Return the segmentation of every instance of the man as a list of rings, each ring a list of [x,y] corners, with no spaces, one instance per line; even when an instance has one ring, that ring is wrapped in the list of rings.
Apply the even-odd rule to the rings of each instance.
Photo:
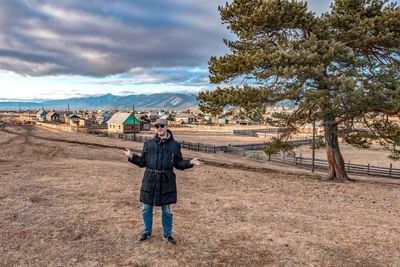
[[[149,239],[152,233],[153,211],[153,206],[161,206],[162,214],[162,223],[164,234],[163,238],[170,244],[176,244],[175,240],[172,236],[172,223],[173,215],[170,209],[170,204],[177,202],[176,176],[173,171],[173,167],[182,170],[195,166],[200,166],[204,164],[197,157],[190,160],[183,160],[179,143],[175,141],[171,132],[168,128],[168,121],[164,119],[158,119],[155,123],[156,133],[153,139],[146,141],[143,146],[143,150],[141,156],[136,155],[126,148],[123,154],[128,157],[128,161],[140,167],[147,167],[143,178],[140,193],[140,202],[142,202],[142,213],[144,225],[144,233],[140,236],[139,241],[144,241]]]

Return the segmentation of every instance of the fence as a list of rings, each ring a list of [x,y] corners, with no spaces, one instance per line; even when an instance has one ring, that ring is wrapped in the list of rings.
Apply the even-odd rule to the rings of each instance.
[[[236,135],[240,135],[257,137],[260,133],[278,133],[284,129],[278,128],[267,128],[265,129],[241,130],[233,130],[233,134]]]
[[[374,166],[369,164],[365,165],[351,163],[350,161],[345,164],[345,170],[349,173],[387,177],[395,178],[400,179],[400,169],[393,168],[391,163],[389,168]],[[312,158],[305,158],[300,155],[299,157],[295,156],[290,156],[277,154],[268,156],[262,151],[245,151],[244,155],[249,157],[256,158],[262,160],[266,160],[290,164],[301,167],[312,168]],[[328,169],[328,161],[320,159],[314,159],[314,167],[321,169]]]

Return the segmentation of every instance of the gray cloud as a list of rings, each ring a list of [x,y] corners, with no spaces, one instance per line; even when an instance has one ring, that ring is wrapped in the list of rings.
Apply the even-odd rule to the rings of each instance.
[[[106,84],[131,85],[149,83],[165,83],[181,85],[202,86],[208,84],[207,62],[212,55],[222,55],[227,51],[221,39],[231,37],[225,26],[221,24],[217,7],[225,4],[225,0],[140,0],[136,1],[122,0],[118,1],[100,0],[93,1],[71,0],[67,1],[57,0],[0,0],[0,70],[31,76],[54,75],[73,75],[102,77],[117,74],[123,74],[120,78],[112,79],[101,82]],[[310,8],[319,14],[327,10],[331,0],[308,1]]]
[[[9,70],[20,74],[36,76],[54,74],[74,74],[94,76],[105,76],[126,72],[133,68],[164,68],[206,66],[211,53],[221,54],[226,50],[221,39],[229,33],[220,23],[217,8],[224,1],[184,1],[180,0],[168,1],[161,0],[133,1],[70,1],[8,0],[0,2],[0,69]]]

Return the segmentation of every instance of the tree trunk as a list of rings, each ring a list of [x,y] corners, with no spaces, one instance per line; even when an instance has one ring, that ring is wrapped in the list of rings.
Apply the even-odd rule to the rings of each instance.
[[[324,120],[324,128],[325,134],[324,132],[326,143],[326,149],[329,169],[327,180],[335,179],[344,181],[348,181],[350,180],[345,170],[345,166],[344,161],[342,155],[340,151],[337,133],[337,125],[334,125],[333,120]]]

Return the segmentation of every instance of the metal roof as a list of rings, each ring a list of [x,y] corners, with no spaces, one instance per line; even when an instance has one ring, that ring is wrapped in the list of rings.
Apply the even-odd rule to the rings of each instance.
[[[116,113],[108,120],[108,124],[140,124],[140,122],[134,117],[132,113],[127,113],[123,112],[125,113]],[[129,117],[132,116],[131,118]]]

